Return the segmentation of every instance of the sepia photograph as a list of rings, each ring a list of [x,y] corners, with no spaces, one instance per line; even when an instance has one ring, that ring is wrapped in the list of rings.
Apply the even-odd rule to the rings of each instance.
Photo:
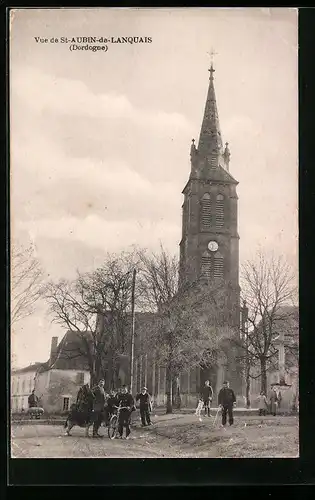
[[[299,458],[298,136],[298,8],[102,8],[14,8],[9,11],[9,34],[11,301],[10,341],[11,363],[10,404],[11,458],[111,458]]]

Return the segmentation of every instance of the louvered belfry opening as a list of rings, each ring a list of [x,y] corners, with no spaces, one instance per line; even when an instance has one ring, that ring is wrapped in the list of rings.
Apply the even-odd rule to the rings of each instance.
[[[205,252],[202,256],[201,269],[201,273],[203,277],[210,279],[212,275],[212,261],[211,256],[209,253]]]
[[[223,279],[224,273],[224,262],[223,257],[221,254],[217,253],[214,257],[214,272],[213,274],[215,279]]]
[[[218,194],[216,200],[216,226],[219,228],[223,227],[224,223],[224,196],[220,194]]]
[[[210,229],[211,225],[211,200],[210,196],[207,192],[203,197],[201,201],[201,217],[202,227],[205,229]]]

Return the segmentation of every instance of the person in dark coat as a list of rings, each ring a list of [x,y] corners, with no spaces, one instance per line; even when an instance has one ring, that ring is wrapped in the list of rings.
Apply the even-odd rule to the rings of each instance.
[[[273,416],[276,416],[278,407],[279,401],[277,390],[275,386],[274,386],[271,391],[269,398],[270,404],[270,411]]]
[[[31,393],[28,398],[28,402],[29,408],[33,408],[38,406],[38,398],[35,394],[35,388]]]
[[[223,386],[219,392],[218,397],[218,403],[220,408],[222,408],[222,426],[226,426],[227,417],[228,413],[229,423],[231,426],[234,422],[233,413],[233,409],[236,404],[236,398],[233,390],[229,388],[229,382],[225,381],[223,384]]]
[[[106,396],[104,388],[104,383],[105,383],[103,379],[101,379],[98,384],[98,385],[93,388],[92,392],[94,396],[93,408],[94,412],[93,419],[94,420],[93,427],[93,437],[102,437],[98,432],[99,428],[104,417],[105,404],[106,400]]]
[[[114,407],[118,406],[118,401],[117,396],[114,390],[111,390],[109,394],[109,396],[106,403],[107,403],[106,408],[106,422],[108,426],[108,424],[112,415],[116,412],[116,408]]]
[[[151,405],[151,398],[149,393],[148,392],[146,387],[143,387],[141,393],[137,394],[136,399],[136,401],[140,401],[140,414],[141,418],[142,426],[151,425],[150,415]]]
[[[210,418],[210,408],[213,397],[213,390],[210,384],[210,382],[208,379],[206,382],[205,380],[205,385],[203,388],[201,395],[201,399],[203,400],[204,404],[205,416],[209,416]]]
[[[130,428],[131,414],[135,409],[134,403],[134,399],[128,391],[127,387],[123,385],[121,392],[118,394],[117,399],[118,406],[124,407],[120,411],[119,415],[118,428],[119,437],[122,438],[123,436],[123,428],[126,427],[126,439],[128,439],[131,432]]]
[[[76,410],[79,412],[83,415],[83,419],[87,422],[90,418],[93,410],[94,396],[94,395],[89,386],[89,384],[84,384],[79,390],[77,395],[76,406]]]

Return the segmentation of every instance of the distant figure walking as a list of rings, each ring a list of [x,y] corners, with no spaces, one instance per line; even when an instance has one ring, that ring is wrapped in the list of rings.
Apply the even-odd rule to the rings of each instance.
[[[146,387],[143,387],[141,393],[137,394],[136,397],[136,401],[140,401],[140,413],[142,425],[143,426],[151,425],[150,415],[151,403],[151,398],[149,393],[148,392]]]
[[[227,413],[229,420],[229,426],[233,425],[234,421],[233,413],[233,409],[236,404],[236,399],[235,394],[233,390],[229,388],[229,382],[225,381],[223,384],[223,386],[219,392],[218,397],[218,403],[220,408],[222,408],[222,426],[225,427],[227,419]]]
[[[38,398],[35,394],[35,388],[29,396],[28,399],[28,404],[29,408],[33,408],[38,407]]]
[[[275,386],[274,386],[271,391],[269,398],[270,404],[270,413],[274,416],[276,416],[277,412],[278,405],[279,403],[279,399],[277,391]]]
[[[205,416],[209,416],[210,418],[210,408],[213,397],[213,390],[210,384],[210,382],[211,381],[207,380],[205,381],[205,385],[202,391],[202,399],[204,404]]]
[[[262,390],[261,392],[257,399],[258,399],[259,404],[258,409],[259,407],[259,416],[263,416],[266,415],[268,407],[268,404],[266,396],[264,392]]]

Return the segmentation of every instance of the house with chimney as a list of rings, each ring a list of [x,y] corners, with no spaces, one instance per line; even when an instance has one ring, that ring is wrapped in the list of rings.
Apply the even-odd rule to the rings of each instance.
[[[49,360],[39,366],[36,374],[34,386],[36,395],[39,397],[40,403],[46,412],[51,413],[56,412],[56,413],[68,411],[71,405],[76,399],[79,388],[83,385],[90,382],[90,375],[88,366],[85,357],[81,355],[71,356],[68,354],[74,349],[78,349],[79,338],[76,332],[68,331],[58,344],[58,337],[52,337],[50,355]]]
[[[72,357],[68,355],[69,349],[75,349],[79,340],[76,332],[68,331],[58,344],[58,337],[52,337],[50,355],[48,360],[42,363],[38,362],[17,370],[13,370],[11,374],[11,412],[16,413],[28,409],[28,397],[33,389],[39,400],[39,405],[44,408],[45,412],[52,413],[67,412],[72,402],[76,400],[77,392],[82,385],[90,382],[90,375],[86,361],[83,356],[74,356]]]
[[[45,362],[38,362],[18,370],[13,370],[11,374],[11,411],[17,413],[28,408],[28,397],[34,388],[40,406],[48,413],[58,413],[67,412],[76,399],[79,388],[86,383],[91,383],[90,372],[87,355],[86,344],[92,343],[92,333],[68,330],[59,342],[57,337],[52,337],[49,359]],[[147,384],[151,391],[153,390],[152,383],[155,384],[148,357],[141,353],[140,343],[147,330],[152,315],[148,313],[136,313],[136,321],[135,364],[136,390],[140,391],[142,385]],[[124,325],[121,325],[119,334],[124,337],[125,348],[121,347],[120,351],[116,359],[115,374],[115,388],[130,383],[130,352],[131,318],[128,316]],[[109,358],[105,353],[102,362],[103,370],[100,376],[105,379],[105,388],[108,390],[113,387],[113,381],[109,374],[110,368]],[[161,371],[160,378],[164,380],[165,376]],[[162,402],[166,398],[162,394]],[[157,387],[160,391],[160,383]]]

